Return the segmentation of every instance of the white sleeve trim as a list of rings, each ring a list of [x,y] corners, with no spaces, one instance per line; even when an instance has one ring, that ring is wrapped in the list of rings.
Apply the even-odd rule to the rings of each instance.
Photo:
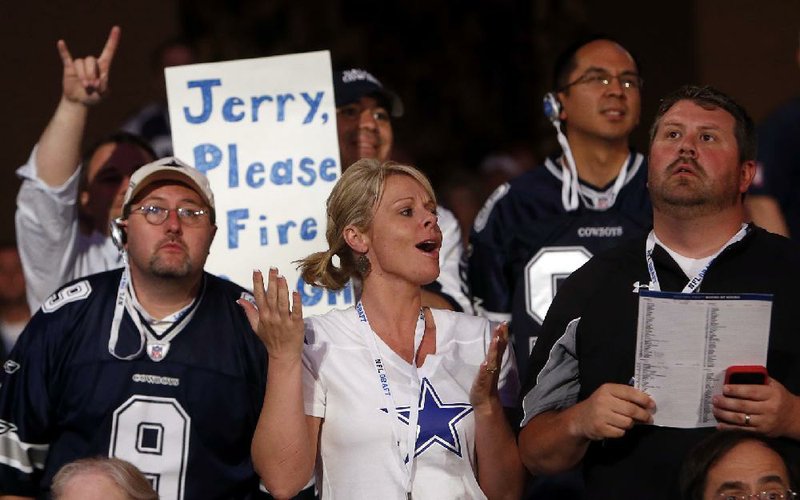
[[[49,444],[39,444],[27,443],[21,440],[17,433],[17,428],[14,424],[0,419],[0,463],[4,464],[19,470],[24,473],[31,474],[36,469],[43,470],[49,449]]]

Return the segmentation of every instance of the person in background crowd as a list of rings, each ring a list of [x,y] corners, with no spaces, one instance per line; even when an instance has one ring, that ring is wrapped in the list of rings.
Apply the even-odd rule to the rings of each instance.
[[[438,192],[443,204],[448,206],[458,221],[463,248],[467,248],[469,236],[473,222],[483,203],[481,196],[483,189],[483,179],[473,172],[466,169],[460,169],[450,173],[440,186]]]
[[[625,239],[643,234],[651,223],[651,209],[646,190],[646,168],[644,156],[630,149],[629,136],[639,122],[642,81],[636,60],[624,47],[609,38],[594,36],[574,43],[558,57],[554,70],[554,92],[550,97],[550,116],[561,139],[562,153],[496,189],[476,217],[467,253],[465,274],[476,312],[494,321],[508,321],[521,375],[526,373],[529,354],[539,334],[542,322],[561,282],[597,252],[613,247]]]
[[[0,243],[0,337],[2,341],[0,348],[0,360],[4,361],[14,345],[18,337],[23,330],[31,316],[26,298],[24,277],[18,250],[14,241]]]
[[[479,166],[479,172],[482,179],[485,190],[485,197],[483,201],[487,198],[500,186],[523,174],[526,170],[511,154],[504,152],[495,152],[484,157]]]
[[[800,238],[800,199],[798,195],[800,168],[800,144],[797,139],[800,134],[800,97],[796,97],[781,106],[767,117],[758,128],[758,157],[757,172],[745,202],[748,214],[754,223],[772,232],[796,239]],[[796,61],[800,65],[800,45],[795,50]]]
[[[186,40],[179,38],[172,38],[158,45],[152,55],[151,65],[153,86],[159,97],[157,101],[149,103],[123,124],[122,130],[141,137],[148,142],[158,157],[173,156],[173,151],[170,123],[166,95],[166,90],[164,70],[168,67],[185,65],[197,62],[197,57],[193,45]]]
[[[110,238],[109,223],[120,215],[122,202],[132,171],[156,157],[147,143],[136,136],[124,133],[115,133],[96,142],[81,159],[80,148],[90,108],[101,102],[108,93],[109,72],[120,37],[120,28],[114,26],[100,55],[76,59],[72,57],[64,40],[59,40],[57,46],[63,64],[62,95],[53,115],[34,148],[27,163],[16,171],[23,181],[17,198],[16,237],[23,266],[29,307],[33,312],[60,286],[73,279],[122,266],[121,254]]]
[[[390,160],[393,144],[393,131],[391,117],[401,117],[404,111],[402,102],[396,94],[386,89],[381,82],[366,70],[354,68],[334,73],[334,89],[337,112],[337,128],[342,168],[343,172],[360,158],[371,158],[383,162]],[[423,305],[466,312],[472,312],[470,301],[462,289],[459,273],[459,265],[463,252],[460,227],[453,213],[442,206],[438,208],[439,224],[444,237],[440,254],[440,265],[441,273],[436,280],[423,288]]]
[[[781,451],[777,442],[760,434],[741,430],[714,433],[699,443],[690,452],[682,466],[680,480],[682,499],[687,500],[751,499],[766,500],[794,499],[797,494],[792,490],[797,489],[796,465],[792,467]]]

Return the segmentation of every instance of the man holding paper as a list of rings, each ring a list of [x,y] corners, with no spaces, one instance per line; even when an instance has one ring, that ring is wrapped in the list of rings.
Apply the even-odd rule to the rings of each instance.
[[[743,428],[783,439],[795,461],[800,457],[800,397],[800,347],[796,341],[792,310],[800,302],[798,246],[745,222],[743,197],[755,173],[755,135],[752,122],[745,110],[724,94],[712,88],[687,86],[664,98],[651,131],[648,183],[654,210],[654,229],[650,234],[594,258],[565,281],[549,311],[531,358],[531,370],[523,402],[525,414],[519,448],[527,468],[534,474],[552,474],[583,463],[588,497],[678,498],[677,473],[688,450],[713,429],[707,428],[682,428],[647,425],[658,419],[659,401],[633,386],[641,290],[722,295],[772,294],[767,365],[770,377],[764,385],[727,385],[710,400],[719,429]],[[713,360],[714,351],[704,355]]]

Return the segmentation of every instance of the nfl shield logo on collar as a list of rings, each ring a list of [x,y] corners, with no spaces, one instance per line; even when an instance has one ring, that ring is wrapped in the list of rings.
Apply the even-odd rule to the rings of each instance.
[[[168,352],[170,347],[169,343],[147,343],[147,353],[151,360],[158,362],[164,359]]]

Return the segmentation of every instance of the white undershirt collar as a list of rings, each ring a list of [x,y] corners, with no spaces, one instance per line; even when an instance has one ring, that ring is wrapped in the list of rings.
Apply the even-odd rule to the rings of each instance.
[[[670,248],[659,239],[657,235],[654,234],[655,242],[665,250],[679,266],[686,276],[694,276],[710,262],[714,258],[714,254],[701,258],[693,258],[685,256]]]

